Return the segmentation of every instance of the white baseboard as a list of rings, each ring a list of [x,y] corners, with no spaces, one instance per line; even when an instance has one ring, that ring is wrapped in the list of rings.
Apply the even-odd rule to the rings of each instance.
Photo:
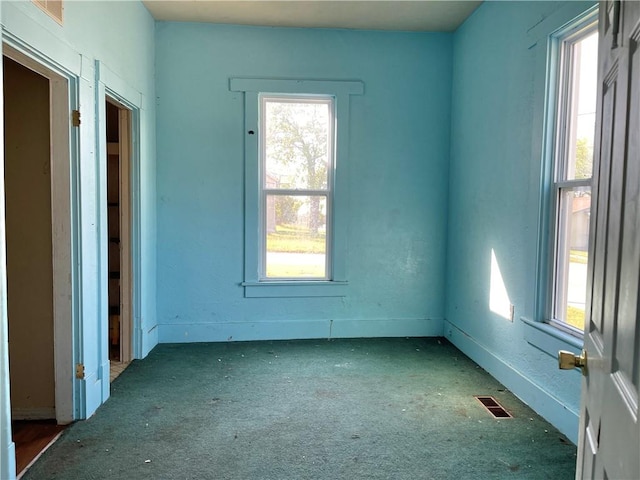
[[[12,420],[41,420],[56,419],[55,407],[40,407],[28,408],[12,407],[11,412],[11,416]]]
[[[537,413],[553,425],[577,445],[578,439],[579,413],[572,410],[549,392],[509,365],[456,326],[445,320],[444,325],[444,334],[447,339],[500,382]]]

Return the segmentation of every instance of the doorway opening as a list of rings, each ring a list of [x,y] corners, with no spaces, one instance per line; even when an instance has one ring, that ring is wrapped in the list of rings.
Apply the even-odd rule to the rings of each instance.
[[[3,48],[4,140],[4,167],[6,227],[7,312],[8,322],[9,371],[12,435],[16,448],[16,464],[20,473],[56,439],[62,429],[73,420],[71,240],[69,93],[68,80],[5,44]]]
[[[131,204],[130,187],[131,139],[131,110],[110,97],[106,97],[106,128],[107,160],[106,170],[107,184],[108,276],[109,344],[110,380],[113,381],[128,365],[132,359],[132,317],[131,313],[132,295],[131,250]]]

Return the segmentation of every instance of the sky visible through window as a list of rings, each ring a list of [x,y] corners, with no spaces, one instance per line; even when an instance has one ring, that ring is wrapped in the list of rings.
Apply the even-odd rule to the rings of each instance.
[[[576,131],[577,143],[582,142],[586,145],[588,152],[588,161],[592,166],[595,128],[597,84],[597,51],[598,41],[597,32],[593,32],[592,34],[585,38],[576,45],[576,54],[575,63],[577,64],[579,76],[577,96],[578,100],[576,120]],[[589,175],[581,177],[580,172],[576,172],[576,178],[587,178],[591,176],[591,169],[588,170]]]

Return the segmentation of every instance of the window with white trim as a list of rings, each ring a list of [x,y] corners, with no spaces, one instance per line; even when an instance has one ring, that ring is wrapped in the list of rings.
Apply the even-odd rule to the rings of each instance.
[[[229,87],[232,92],[244,92],[245,214],[244,287],[245,297],[292,297],[345,296],[347,291],[348,173],[350,96],[364,94],[364,84],[359,81],[338,81],[231,78]]]
[[[552,180],[550,192],[551,244],[549,250],[551,259],[549,293],[549,323],[573,334],[581,336],[584,328],[587,293],[587,280],[591,194],[597,94],[597,62],[598,42],[597,23],[590,17],[572,26],[556,37],[556,85]]]

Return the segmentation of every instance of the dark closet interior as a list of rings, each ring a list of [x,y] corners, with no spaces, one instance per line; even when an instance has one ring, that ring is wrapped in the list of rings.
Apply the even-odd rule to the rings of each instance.
[[[119,108],[107,101],[106,105],[107,129],[107,186],[108,218],[108,233],[109,239],[108,258],[109,280],[108,284],[109,324],[109,360],[114,361],[121,361],[121,251],[120,198],[120,163]]]

